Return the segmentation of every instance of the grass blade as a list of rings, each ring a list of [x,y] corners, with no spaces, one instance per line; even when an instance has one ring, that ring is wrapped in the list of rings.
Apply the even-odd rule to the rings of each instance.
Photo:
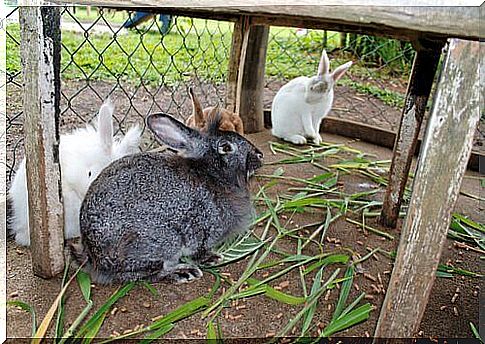
[[[76,335],[78,337],[91,338],[91,340],[84,340],[83,343],[88,343],[95,337],[102,325],[106,316],[110,309],[118,300],[126,295],[130,291],[135,287],[135,282],[131,282],[126,284],[122,287],[117,290],[98,310],[80,329]]]
[[[275,300],[291,305],[297,305],[306,302],[307,298],[303,297],[299,297],[288,294],[275,289],[267,284],[264,284],[254,288],[257,289],[263,287],[265,295],[266,296]],[[245,281],[251,286],[259,285],[260,281],[253,278],[249,278]]]
[[[483,344],[484,342],[479,333],[479,332],[475,326],[471,321],[470,324],[469,322],[470,326],[470,327],[473,334],[475,338],[477,338],[480,342],[481,343]]]
[[[159,328],[158,329],[151,333],[138,343],[143,344],[148,344],[166,334],[171,331],[174,327],[174,324],[170,323]]]
[[[320,337],[326,337],[330,336],[335,333],[351,327],[359,323],[368,319],[372,308],[371,304],[367,303],[348,313],[344,316],[342,316],[333,321],[324,329],[320,335]]]
[[[39,344],[44,337],[51,322],[55,312],[56,311],[63,296],[70,284],[73,280],[82,267],[81,265],[76,272],[67,282],[61,290],[46,314],[44,318],[33,337],[32,344]]]
[[[315,303],[315,304],[308,308],[308,309],[305,315],[304,315],[302,328],[301,333],[301,337],[304,337],[308,330],[313,319],[316,309],[317,303]],[[311,298],[315,297],[318,292],[320,291],[321,287],[321,283],[323,271],[325,267],[324,265],[317,273],[315,277],[314,282],[311,289],[309,298],[310,297]]]
[[[57,312],[57,316],[55,326],[55,336],[58,338],[62,336],[64,329],[64,297],[61,297],[61,299],[58,306]],[[61,289],[65,284],[66,282],[69,269],[70,263],[68,260],[65,264],[65,266],[63,276],[61,284]]]
[[[79,287],[84,298],[86,302],[89,302],[91,293],[91,280],[89,274],[85,273],[84,271],[80,271],[76,276]]]
[[[191,316],[205,309],[209,305],[210,299],[207,297],[203,296],[190,301],[164,316],[159,317],[153,321],[150,325],[136,331],[107,339],[98,343],[99,344],[104,344],[126,338],[143,333],[154,331],[153,333],[158,334],[158,337],[150,335],[145,338],[148,340],[153,340],[165,334],[173,328],[173,324],[181,320]]]
[[[149,283],[145,281],[142,282],[142,283],[145,288],[154,296],[156,297],[160,297],[160,295],[157,289],[155,288]]]
[[[331,255],[326,257],[312,264],[306,268],[303,272],[304,275],[306,275],[315,269],[320,267],[321,266],[326,266],[330,264],[340,263],[345,264],[347,264],[350,258],[346,255],[342,254],[333,254]]]
[[[310,298],[304,308],[294,317],[292,319],[280,332],[276,337],[282,337],[286,335],[300,320],[307,312],[309,308],[316,304],[320,298],[326,290],[328,285],[333,282],[333,281],[341,270],[337,268],[329,279],[322,285],[320,290],[316,293],[314,297]]]
[[[339,318],[346,303],[352,286],[354,273],[354,266],[350,265],[347,269],[345,273],[344,278],[348,278],[342,283],[338,301],[331,321],[333,321],[338,318]]]
[[[30,313],[31,317],[32,327],[32,337],[36,337],[35,336],[37,326],[36,315],[34,308],[30,305],[22,301],[19,301],[16,300],[12,301],[7,301],[7,306],[11,306],[18,307],[27,312]]]
[[[217,342],[218,337],[217,334],[216,329],[212,320],[207,323],[207,333],[206,337],[207,339],[210,343]]]
[[[62,344],[66,342],[69,338],[73,336],[76,329],[81,323],[87,315],[92,308],[93,304],[92,300],[89,300],[86,306],[81,312],[72,324],[68,329],[62,336],[62,338],[58,343],[58,344]]]

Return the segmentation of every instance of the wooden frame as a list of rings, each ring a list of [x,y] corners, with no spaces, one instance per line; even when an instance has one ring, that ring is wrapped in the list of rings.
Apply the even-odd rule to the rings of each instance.
[[[406,102],[410,106],[403,111],[404,116],[395,147],[395,152],[403,147],[403,139],[407,142],[402,154],[403,158],[393,165],[406,166],[400,171],[392,190],[399,190],[406,181],[406,167],[413,154],[419,127],[411,122],[412,107],[422,116],[439,54],[439,46],[450,36],[476,41],[484,35],[479,30],[480,9],[472,7],[358,7],[328,6],[264,6],[265,1],[248,0],[234,3],[231,7],[216,7],[208,0],[191,1],[187,0],[140,0],[135,5],[152,6],[149,10],[208,18],[236,21],[229,69],[228,102],[233,109],[240,110],[249,131],[262,130],[263,111],[258,104],[250,104],[251,98],[260,96],[261,76],[249,75],[246,63],[251,60],[263,69],[268,25],[296,26],[381,35],[423,43],[432,48],[420,50],[416,59]],[[414,335],[425,307],[449,224],[451,210],[455,202],[471,148],[471,133],[478,120],[478,77],[475,70],[478,64],[478,43],[452,40],[442,78],[437,90],[437,94],[418,166],[409,212],[404,226],[395,266],[375,335],[379,337],[410,337]],[[56,114],[58,114],[57,91],[58,74],[55,30],[50,31],[38,8],[22,8],[22,53],[26,90],[24,104],[26,110],[26,149],[30,207],[35,210],[30,219],[32,231],[31,236],[33,256],[42,258],[35,262],[34,271],[41,276],[50,277],[62,269],[62,245],[60,189],[57,147],[58,133]],[[133,5],[132,1],[120,0],[88,1],[80,0],[78,4],[127,8]],[[447,75],[462,78],[458,73],[467,73],[472,77],[463,81],[467,86],[458,88]],[[426,85],[420,89],[414,84],[416,76],[426,70]],[[443,147],[455,152],[459,159],[450,159]],[[413,264],[426,261],[421,270],[414,269]],[[389,205],[394,215],[397,203]],[[450,132],[454,133],[451,141],[446,134]],[[412,127],[411,135],[404,127]],[[52,21],[52,25],[59,25],[57,19]],[[434,220],[438,217],[443,219],[438,223]]]

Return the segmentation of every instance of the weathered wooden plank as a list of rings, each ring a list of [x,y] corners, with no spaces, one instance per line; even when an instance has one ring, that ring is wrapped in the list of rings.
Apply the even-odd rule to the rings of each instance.
[[[226,102],[226,108],[229,110],[234,112],[236,110],[237,92],[239,69],[240,69],[242,54],[244,50],[243,47],[245,41],[244,39],[247,35],[249,31],[249,17],[245,16],[241,16],[239,20],[234,23],[232,38],[232,42],[228,68]]]
[[[269,32],[269,26],[250,26],[249,32],[244,37],[242,48],[240,67],[238,74],[238,81],[236,103],[236,112],[240,115],[244,125],[245,133],[252,133],[264,130],[263,97],[265,68],[266,54]]]
[[[58,129],[60,80],[60,9],[56,7],[21,7],[19,13],[21,32],[21,56],[23,68],[24,86],[24,94],[23,105],[25,116],[24,123],[27,181],[29,208],[29,223],[33,270],[36,275],[47,278],[62,272],[64,265],[63,234],[63,209],[61,199],[59,159],[58,149],[59,135]]]
[[[274,1],[262,0],[232,1],[229,7],[227,1],[201,0],[139,0],[135,2],[130,0],[79,0],[76,4],[88,5],[122,7],[147,6],[153,9],[160,8],[167,13],[182,10],[187,16],[196,13],[236,19],[243,15],[253,16],[255,20],[254,24],[288,26],[329,29],[336,31],[343,31],[383,35],[405,39],[413,39],[424,34],[443,38],[454,37],[478,40],[480,36],[480,27],[479,4],[473,6],[451,7],[449,1],[446,6],[438,7],[435,3],[427,6],[369,6],[355,5],[355,1],[342,1],[337,3],[322,5],[315,1],[302,1],[297,5],[290,1],[282,2],[275,6]],[[73,1],[54,0],[53,3],[73,3]]]
[[[480,97],[484,91],[480,89],[479,76],[480,55],[485,52],[478,42],[463,41],[454,39],[449,43],[448,52],[438,86],[434,104],[428,124],[414,183],[410,204],[403,228],[393,271],[375,332],[375,337],[394,338],[411,337],[415,336],[428,300],[451,219],[451,213],[459,192],[462,179],[471,150],[473,137],[480,114]]]
[[[412,161],[416,147],[428,100],[444,42],[422,42],[415,45],[417,51],[415,57],[408,85],[404,108],[402,113],[400,125],[394,147],[394,152],[389,175],[389,181],[384,199],[380,220],[381,224],[385,226],[394,228],[396,227],[403,195],[407,181]]]

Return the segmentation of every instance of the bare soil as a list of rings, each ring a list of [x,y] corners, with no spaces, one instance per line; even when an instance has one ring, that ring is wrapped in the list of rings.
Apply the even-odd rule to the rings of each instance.
[[[471,337],[469,322],[478,323],[480,289],[484,288],[482,279],[458,276],[436,279],[420,330],[416,335],[420,337]],[[102,338],[131,329],[140,324],[148,324],[153,318],[168,313],[188,301],[208,293],[214,281],[214,277],[207,273],[201,279],[187,285],[153,284],[159,294],[155,296],[140,284],[116,304],[116,309],[109,314],[100,332]],[[260,295],[240,301],[224,310],[220,322],[224,337],[262,338],[277,333],[303,306],[290,306]],[[21,300],[30,304],[35,308],[38,318],[42,319],[60,290],[61,277],[47,280],[32,275],[30,251],[9,239],[7,246],[7,294],[9,300]],[[142,123],[141,119],[146,113],[160,110],[175,112],[175,104],[182,105],[179,115],[190,114],[190,107],[185,90],[161,89],[137,89],[125,84],[125,90],[115,89],[112,96],[117,107],[117,118],[123,130],[132,123]],[[364,337],[373,334],[392,268],[392,260],[380,254],[362,263],[363,272],[356,276],[350,299],[356,298],[363,290],[369,295],[367,301],[376,306],[368,320],[338,335]],[[378,247],[390,252],[398,247],[401,222],[396,230],[387,230],[374,221],[368,221],[369,225],[393,235],[395,239],[389,240],[367,232],[343,220],[338,220],[328,229],[325,250],[332,251],[350,249],[361,256]],[[390,125],[388,120],[400,112],[374,99],[342,87],[338,89],[334,111],[355,120],[364,118],[378,126]],[[92,118],[101,102],[96,93],[103,98],[113,89],[113,85],[100,82],[70,100],[71,109],[63,112],[61,119],[61,132],[80,125],[88,118]],[[458,248],[453,241],[447,240],[440,262],[481,273],[485,272],[478,253]],[[207,332],[206,320],[197,315],[179,322],[166,338],[204,338]],[[31,332],[30,316],[15,307],[9,307],[7,313],[7,333],[9,337],[28,337]],[[374,155],[379,159],[391,159],[392,151],[378,146],[323,133],[324,141],[342,143]],[[22,155],[21,142],[22,128],[19,124],[10,126],[7,137],[7,155],[10,166],[14,166]],[[485,222],[483,207],[478,201],[460,195],[455,210],[481,223]],[[77,286],[72,286],[67,293],[66,325],[70,325],[85,305]],[[334,289],[319,305],[315,321],[323,326],[330,320],[339,291]],[[283,155],[270,153],[268,141],[275,140],[268,131],[247,136],[264,152],[266,162],[282,159]],[[339,185],[342,191],[349,192],[366,191],[368,180],[353,174],[339,177]],[[322,172],[309,164],[283,165],[287,176],[310,177]],[[281,290],[293,295],[303,295],[298,273],[295,271],[274,282],[275,287],[286,280],[290,283]],[[96,309],[116,290],[117,286],[94,286],[92,298]],[[290,224],[296,227],[322,220],[322,213],[316,212],[296,215]],[[8,92],[8,116],[12,117],[18,111],[21,98],[21,91],[11,88]],[[236,281],[245,268],[247,260],[224,267],[220,270]],[[461,188],[466,192],[478,195],[480,188],[478,179],[465,178]],[[62,88],[67,97],[63,98],[63,107],[83,83],[65,82]],[[201,102],[208,105],[225,92],[219,94],[207,87]],[[270,196],[285,193],[290,184],[282,182],[269,192]],[[273,83],[266,90],[265,107],[269,106],[272,96],[279,86]],[[295,240],[281,241],[282,248],[295,252]],[[255,178],[251,189],[256,192],[267,180]],[[277,166],[267,165],[261,169],[260,174],[272,174]],[[369,276],[382,279],[383,288],[376,292],[376,283]],[[309,244],[304,253],[309,255],[320,253]],[[145,148],[153,147],[150,137],[145,133]],[[152,103],[153,98],[159,104],[163,104],[163,109]],[[479,176],[472,172],[467,172],[467,176]],[[134,94],[131,100],[124,94]],[[382,192],[374,198],[382,199]],[[459,296],[452,302],[455,292]],[[20,123],[21,115],[14,122]],[[398,120],[393,125],[392,130],[396,128]],[[380,118],[387,113],[387,118]]]
[[[418,336],[449,337],[471,337],[469,322],[478,323],[480,279],[466,277],[455,277],[450,279],[438,278],[435,283]],[[166,283],[153,284],[160,296],[155,296],[140,285],[116,304],[117,311],[110,313],[99,335],[104,337],[133,328],[139,324],[148,324],[152,318],[167,313],[195,297],[206,295],[215,280],[210,274],[205,273],[202,279],[186,285],[173,285]],[[259,338],[276,333],[297,313],[301,306],[289,306],[263,296],[257,296],[239,302],[238,307],[233,306],[224,310],[220,323],[224,337],[246,337]],[[31,269],[31,258],[29,250],[18,246],[10,239],[7,250],[7,292],[10,300],[20,300],[30,303],[36,310],[39,318],[43,317],[54,300],[60,289],[60,278],[46,280],[33,276]],[[362,256],[368,253],[368,248],[381,248],[387,251],[395,250],[398,244],[399,230],[387,230],[374,221],[368,224],[391,234],[397,238],[391,241],[370,233],[363,233],[358,227],[344,221],[336,221],[329,229],[327,237],[338,241],[327,243],[326,250],[331,251],[349,248]],[[354,280],[360,291],[353,287],[350,297],[355,299],[362,290],[370,295],[368,300],[376,307],[369,320],[346,331],[340,335],[361,337],[372,335],[384,297],[384,292],[378,293],[373,288],[378,283],[359,273]],[[452,240],[448,240],[443,252],[442,263],[450,263],[457,267],[485,273],[478,254],[457,248]],[[202,338],[206,335],[205,320],[196,315],[178,323],[173,331],[168,334],[167,338]],[[7,332],[9,337],[28,337],[31,330],[30,316],[17,308],[8,308]],[[362,263],[363,273],[382,278],[385,290],[392,268],[392,262],[381,254]],[[380,160],[390,158],[392,151],[361,142],[353,142],[338,136],[324,135],[324,141],[346,143],[365,152],[376,154]],[[78,287],[71,287],[67,295],[66,324],[71,323],[84,306]],[[476,220],[483,220],[483,213],[476,201],[460,196],[455,210],[470,216]],[[317,321],[325,325],[330,319],[338,293],[334,289],[326,301],[321,301],[317,314]],[[267,132],[247,136],[264,152],[267,162],[282,158],[271,154],[267,142],[273,138]],[[309,177],[321,171],[309,165],[285,165],[286,174],[297,177]],[[116,286],[96,286],[93,292],[93,300],[98,307],[115,291]],[[283,276],[291,283],[282,290],[294,295],[303,295],[297,272]],[[362,187],[362,177],[347,175],[340,180],[345,191],[354,192]],[[292,219],[295,227],[321,220],[321,213],[300,215]],[[222,268],[232,279],[237,279],[245,268],[246,260]],[[474,192],[478,189],[477,180],[465,179],[462,188],[466,192]],[[261,174],[271,174],[276,166],[268,165],[261,170]],[[283,194],[288,186],[283,183],[271,192]],[[252,186],[254,191],[266,181],[255,179]],[[289,250],[294,250],[295,242],[289,241],[282,244]],[[458,288],[458,296],[455,302],[450,302]],[[274,285],[279,285],[284,280],[277,280]],[[318,253],[310,250],[305,254]]]

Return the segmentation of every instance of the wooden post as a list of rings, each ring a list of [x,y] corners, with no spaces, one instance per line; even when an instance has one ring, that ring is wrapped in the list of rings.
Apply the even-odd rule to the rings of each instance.
[[[250,26],[249,32],[244,38],[242,47],[240,67],[238,73],[238,86],[236,100],[236,112],[239,113],[244,124],[245,133],[254,133],[264,130],[263,99],[265,68],[266,53],[269,34],[269,27],[261,25]]]
[[[339,48],[346,48],[347,46],[347,38],[348,34],[343,32],[341,32],[339,36],[340,36],[339,43]]]
[[[237,88],[239,71],[241,63],[242,53],[246,49],[242,49],[245,41],[247,45],[247,35],[249,34],[250,20],[249,16],[241,16],[236,23],[235,21],[232,36],[232,42],[228,68],[227,88],[226,97],[226,108],[232,112],[236,111]]]
[[[458,195],[472,146],[473,137],[480,115],[480,96],[479,69],[480,57],[485,52],[480,43],[453,39],[450,44],[438,86],[422,149],[414,182],[410,205],[401,236],[393,271],[375,332],[375,337],[396,338],[411,337],[415,336],[422,318],[435,277],[442,249],[446,239],[451,219],[451,213]]]
[[[7,225],[6,188],[7,172],[6,149],[6,140],[7,134],[6,119],[6,78],[6,58],[1,58],[0,63],[0,115],[2,119],[0,122],[0,145],[1,149],[0,156],[0,180],[4,181],[0,186],[0,224],[1,222],[0,229],[0,266],[4,267],[0,272],[0,280],[5,281],[7,276],[6,269],[7,264],[6,255]],[[6,329],[7,316],[6,315],[6,307],[1,307],[0,312],[0,341],[4,342],[7,336]],[[0,301],[2,305],[6,305],[7,299],[7,292],[6,283],[1,283],[0,290]],[[4,30],[0,36],[0,53],[2,56],[6,56],[6,35]],[[6,26],[6,21],[1,24]],[[5,31],[6,27],[3,28]]]
[[[63,271],[64,265],[63,234],[63,208],[61,200],[61,193],[58,144],[59,140],[58,120],[59,116],[60,84],[60,12],[59,7],[21,7],[19,13],[21,33],[21,56],[23,69],[24,87],[23,107],[25,116],[24,123],[27,181],[29,209],[29,222],[32,258],[34,274],[45,278],[52,277]]]
[[[421,44],[415,44],[416,53],[408,85],[404,108],[402,114],[400,125],[394,146],[394,152],[389,175],[389,181],[384,199],[380,220],[381,224],[385,226],[394,228],[396,227],[403,195],[412,161],[416,147],[418,138],[425,112],[427,103],[432,86],[444,42],[430,42],[422,41]]]

